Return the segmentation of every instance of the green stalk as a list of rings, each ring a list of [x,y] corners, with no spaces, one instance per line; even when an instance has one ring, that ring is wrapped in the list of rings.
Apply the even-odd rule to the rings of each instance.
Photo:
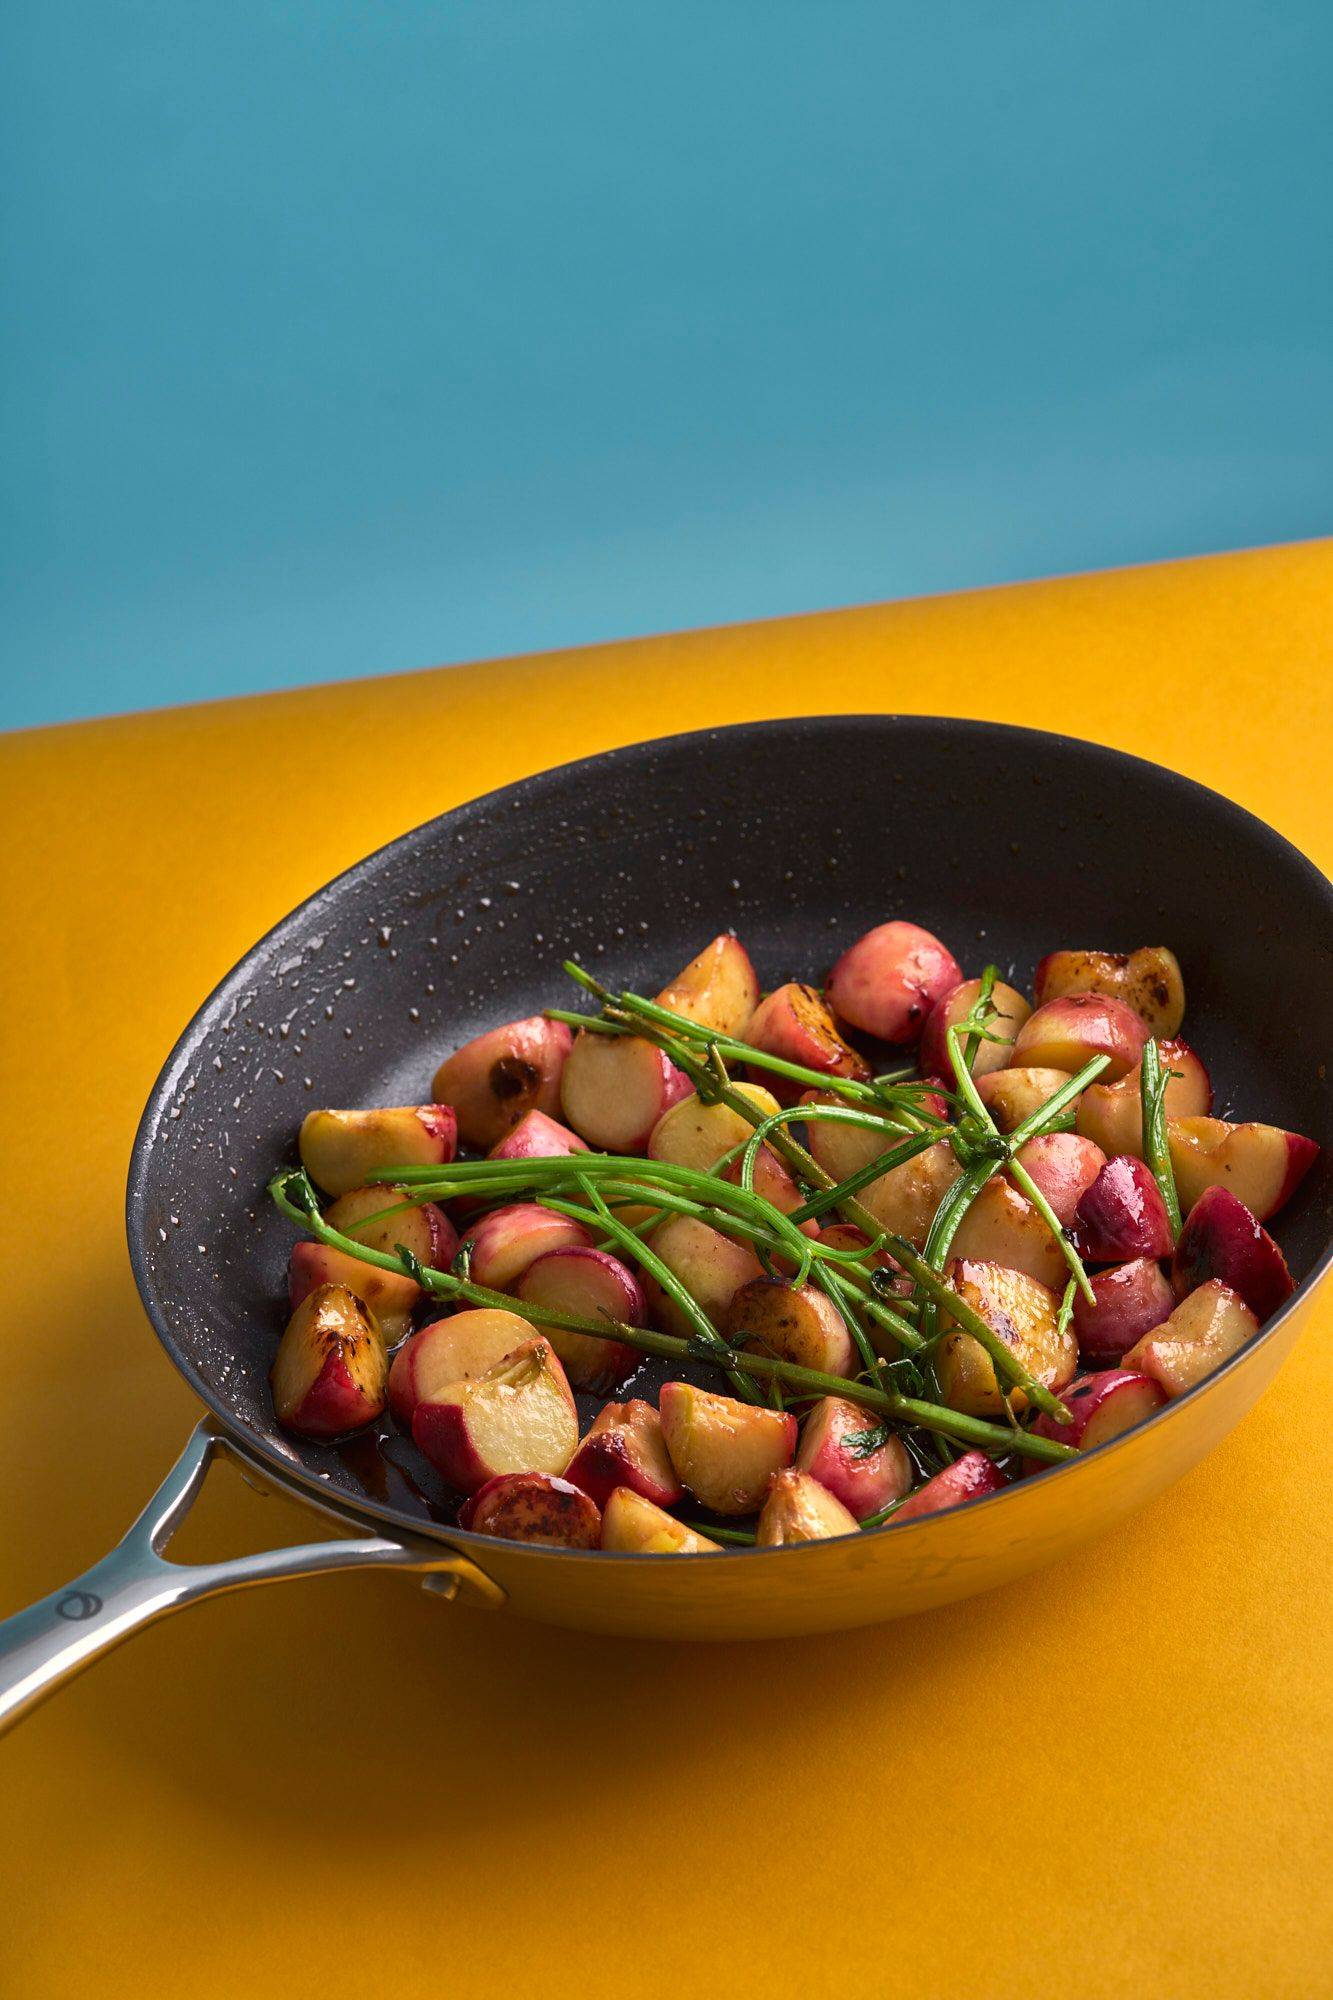
[[[1173,1241],[1179,1238],[1182,1221],[1180,1206],[1169,1145],[1165,1112],[1165,1095],[1169,1073],[1163,1073],[1158,1041],[1151,1038],[1145,1044],[1141,1064],[1141,1105],[1144,1158],[1158,1184],[1170,1221]]]

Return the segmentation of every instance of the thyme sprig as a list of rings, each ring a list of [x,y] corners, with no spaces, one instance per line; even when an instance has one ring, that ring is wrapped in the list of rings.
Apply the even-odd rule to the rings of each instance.
[[[1144,1158],[1158,1184],[1169,1217],[1173,1241],[1177,1240],[1183,1223],[1170,1150],[1164,1101],[1168,1084],[1177,1073],[1163,1068],[1159,1043],[1151,1037],[1145,1044],[1141,1061],[1140,1088]]]

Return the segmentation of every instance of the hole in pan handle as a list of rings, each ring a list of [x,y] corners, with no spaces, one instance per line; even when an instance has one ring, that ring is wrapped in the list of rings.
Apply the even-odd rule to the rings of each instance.
[[[163,1553],[203,1485],[211,1462],[222,1452],[234,1460],[246,1476],[267,1486],[266,1476],[232,1440],[205,1420],[195,1429],[176,1464],[120,1543],[102,1560],[70,1584],[0,1623],[0,1731],[9,1726],[65,1681],[139,1629],[187,1605],[232,1590],[344,1569],[385,1568],[418,1573],[431,1592],[498,1609],[505,1593],[465,1556],[434,1543],[374,1535],[302,1544],[199,1565],[173,1563]],[[332,1508],[325,1510],[335,1520],[344,1519]]]

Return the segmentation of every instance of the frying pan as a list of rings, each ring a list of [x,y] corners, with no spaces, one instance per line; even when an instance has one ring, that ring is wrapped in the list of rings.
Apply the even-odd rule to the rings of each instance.
[[[571,1627],[672,1638],[774,1636],[872,1623],[991,1588],[1058,1558],[1116,1524],[1198,1461],[1254,1403],[1289,1351],[1330,1262],[1333,1118],[1323,1036],[1333,1012],[1333,886],[1282,837],[1222,797],[1160,767],[1087,743],[1034,731],[951,719],[845,715],[702,731],[619,750],[535,776],[452,811],[393,842],[312,896],[247,953],[190,1022],[154,1086],[133,1147],[126,1203],[130,1253],[143,1302],[165,1350],[209,1411],[167,1480],[119,1547],[72,1584],[0,1626],[0,1723],[139,1627],[205,1595],[334,1568],[401,1567],[433,1591]],[[1025,986],[1037,957],[1052,946],[1172,944],[1186,967],[1189,1036],[1209,1061],[1221,1109],[1308,1131],[1326,1150],[1279,1227],[1299,1290],[1237,1358],[1133,1431],[1059,1468],[959,1510],[838,1540],[700,1559],[555,1550],[464,1533],[408,1443],[385,1432],[339,1447],[294,1440],[276,1428],[267,1391],[292,1233],[262,1194],[312,1105],[421,1102],[441,1055],[483,1028],[566,998],[561,961],[575,953],[618,983],[652,991],[720,928],[735,927],[751,950],[763,984],[819,975],[847,940],[896,913],[937,930],[972,970],[991,960]],[[351,1535],[194,1568],[170,1563],[163,1551],[218,1452],[232,1454],[251,1477],[307,1502]]]

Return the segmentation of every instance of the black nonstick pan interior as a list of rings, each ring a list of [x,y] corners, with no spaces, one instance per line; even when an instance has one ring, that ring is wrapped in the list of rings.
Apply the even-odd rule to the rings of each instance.
[[[1282,838],[1224,799],[1162,768],[1065,737],[953,719],[855,716],[761,723],[662,739],[543,773],[442,816],[376,853],[318,893],[260,942],[202,1006],[158,1078],[135,1143],[128,1192],[129,1244],[144,1301],[166,1348],[201,1397],[258,1451],[331,1497],[415,1531],[453,1516],[424,1462],[389,1430],[338,1448],[297,1443],[274,1426],[266,1378],[282,1323],[290,1229],[263,1196],[268,1176],[289,1158],[300,1119],[315,1106],[424,1102],[441,1055],[487,1025],[572,1000],[561,962],[574,955],[614,982],[653,991],[719,929],[739,932],[766,988],[790,977],[819,978],[840,949],[872,924],[900,914],[938,931],[970,973],[992,960],[1025,988],[1037,957],[1053,947],[1171,944],[1184,963],[1188,1000],[1184,1032],[1210,1065],[1221,1115],[1252,1116],[1305,1131],[1327,1150],[1278,1228],[1295,1277],[1308,1273],[1329,1241],[1331,1110],[1325,1061],[1333,1001],[1333,888]]]

